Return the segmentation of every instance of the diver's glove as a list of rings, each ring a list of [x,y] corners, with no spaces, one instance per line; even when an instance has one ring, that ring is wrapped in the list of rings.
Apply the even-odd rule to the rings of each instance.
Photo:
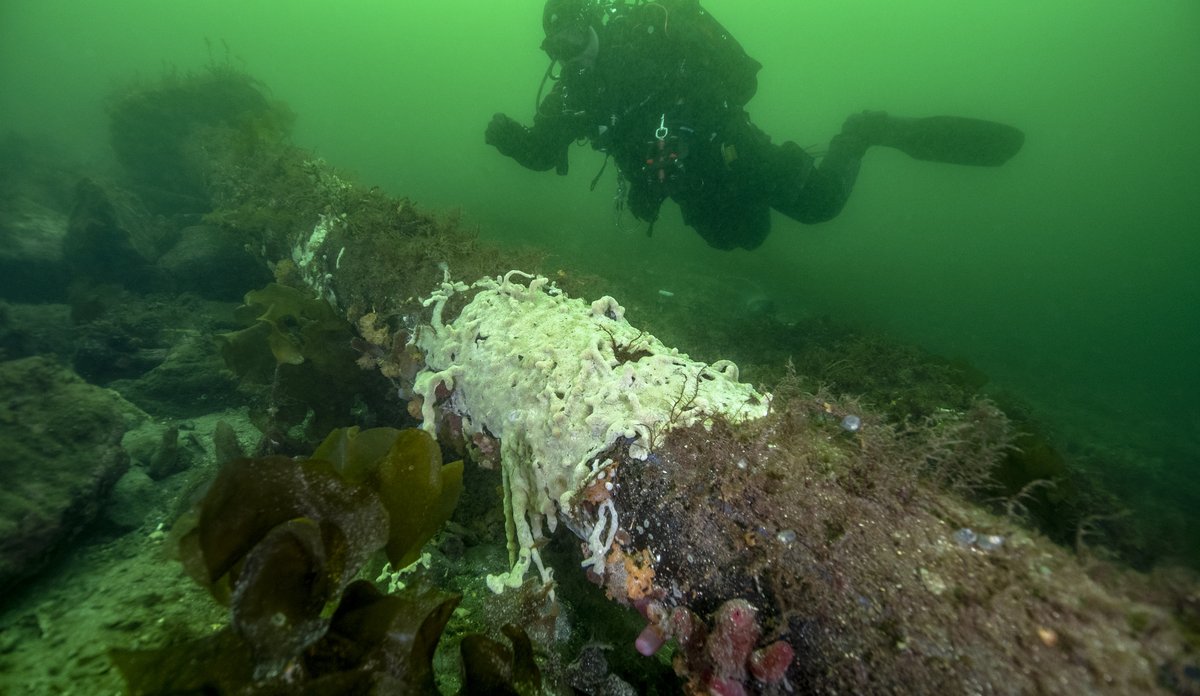
[[[505,156],[514,157],[522,147],[528,135],[528,129],[505,114],[496,113],[485,130],[485,142],[495,147]]]

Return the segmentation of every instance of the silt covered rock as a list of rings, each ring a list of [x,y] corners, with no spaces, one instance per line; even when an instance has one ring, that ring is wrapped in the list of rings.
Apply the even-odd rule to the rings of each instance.
[[[48,359],[37,357],[0,363],[0,440],[6,444],[0,451],[0,592],[6,592],[41,568],[95,518],[111,488],[127,468],[128,460],[118,442],[129,424],[146,416],[113,392],[87,384],[74,373]]]

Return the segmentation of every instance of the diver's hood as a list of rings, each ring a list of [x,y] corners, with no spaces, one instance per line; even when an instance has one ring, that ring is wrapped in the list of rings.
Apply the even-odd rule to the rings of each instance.
[[[572,24],[549,36],[542,42],[541,47],[551,58],[564,64],[568,64],[583,59],[594,59],[599,47],[599,41],[598,36],[594,28],[587,24]]]
[[[599,10],[593,0],[548,0],[544,8],[543,17],[543,27],[545,38],[540,47],[554,60],[567,63],[584,56],[590,50],[595,51],[598,40],[595,30],[600,18]]]

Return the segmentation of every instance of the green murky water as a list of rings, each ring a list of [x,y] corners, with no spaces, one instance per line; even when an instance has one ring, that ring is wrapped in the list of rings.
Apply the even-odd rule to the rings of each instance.
[[[568,263],[614,276],[632,274],[679,294],[700,277],[719,279],[732,293],[769,294],[786,315],[831,314],[851,323],[882,328],[945,355],[965,358],[1042,410],[1054,427],[1141,463],[1136,470],[1106,473],[1125,484],[1130,502],[1189,510],[1200,501],[1196,467],[1200,461],[1200,193],[1200,41],[1200,6],[1191,0],[984,3],[959,0],[812,2],[708,0],[705,4],[764,66],[750,113],[775,138],[821,147],[851,112],[873,107],[901,114],[960,114],[1009,122],[1026,130],[1026,149],[1003,169],[973,170],[915,162],[891,151],[870,152],[850,206],[836,221],[809,228],[778,216],[768,244],[752,253],[709,251],[668,204],[653,237],[613,224],[611,168],[593,193],[587,189],[602,159],[585,147],[574,149],[569,177],[524,171],[483,145],[483,127],[496,110],[528,122],[546,59],[539,51],[541,2],[358,2],[348,3],[125,0],[106,2],[6,0],[0,5],[0,128],[50,135],[87,160],[108,157],[102,98],[111,85],[227,60],[260,78],[298,113],[297,140],[334,164],[429,208],[460,208],[485,236],[550,246]]]

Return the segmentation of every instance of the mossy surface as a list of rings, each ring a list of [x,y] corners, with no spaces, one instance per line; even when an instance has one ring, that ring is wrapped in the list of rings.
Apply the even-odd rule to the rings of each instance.
[[[989,514],[945,490],[965,470],[972,477],[1002,457],[1012,434],[1001,412],[986,409],[926,428],[898,429],[856,403],[800,392],[778,406],[776,412],[755,425],[733,428],[720,423],[676,432],[648,461],[622,460],[613,499],[622,521],[617,543],[623,556],[653,558],[604,578],[609,596],[637,605],[638,596],[656,596],[706,617],[730,597],[745,598],[758,608],[764,643],[783,638],[796,651],[787,679],[810,693],[959,693],[990,690],[1001,684],[1015,693],[1163,693],[1162,675],[1190,668],[1187,638],[1163,604],[1152,602],[1135,583],[1138,576],[1101,564],[1088,568],[1068,552],[1007,518]],[[687,655],[682,645],[673,658],[700,684],[704,674],[693,671],[705,658]],[[838,424],[847,411],[864,415],[861,429],[849,433]],[[966,530],[988,542],[963,541]]]
[[[122,433],[146,416],[116,394],[87,383],[69,369],[41,356],[0,363],[0,396],[5,404],[0,411],[0,540],[0,591],[6,594],[47,565],[79,534],[94,523],[106,496],[130,464],[119,444]]]
[[[158,213],[204,213],[211,206],[211,193],[196,148],[198,135],[210,129],[220,129],[231,135],[229,141],[247,156],[287,137],[294,117],[284,105],[269,98],[263,86],[247,74],[227,65],[215,64],[199,72],[183,74],[170,74],[158,81],[147,84],[132,84],[114,93],[109,99],[110,137],[115,152],[142,198]]]

